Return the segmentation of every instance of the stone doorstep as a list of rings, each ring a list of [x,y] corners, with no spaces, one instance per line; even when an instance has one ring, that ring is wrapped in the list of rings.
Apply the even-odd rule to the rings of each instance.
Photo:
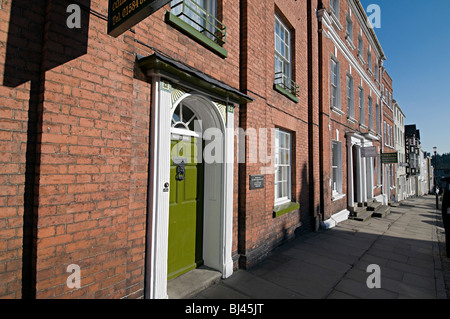
[[[372,217],[377,217],[382,218],[386,216],[390,213],[391,209],[390,206],[384,205],[383,205],[377,209],[373,212]]]
[[[202,266],[178,277],[168,281],[167,287],[168,297],[170,299],[186,299],[190,297],[219,282],[222,276],[220,272],[212,269],[205,266]]]
[[[372,211],[376,211],[382,204],[382,203],[375,201],[371,202],[373,203],[368,204],[368,210]]]
[[[372,217],[372,211],[369,211],[365,209],[358,212],[354,215],[353,216],[349,216],[349,220],[350,219],[358,221],[365,221]]]

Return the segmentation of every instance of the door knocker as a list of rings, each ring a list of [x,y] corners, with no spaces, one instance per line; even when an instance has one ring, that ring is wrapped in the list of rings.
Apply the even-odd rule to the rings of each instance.
[[[179,181],[183,181],[185,178],[185,165],[181,164],[178,164],[176,170],[176,180]]]
[[[188,161],[187,158],[180,157],[177,157],[173,158],[173,165],[176,165],[176,174],[175,178],[177,181],[181,181],[185,180],[185,165],[186,165]]]

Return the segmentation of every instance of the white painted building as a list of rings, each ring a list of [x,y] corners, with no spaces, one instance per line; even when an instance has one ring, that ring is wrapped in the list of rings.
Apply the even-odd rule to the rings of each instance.
[[[405,150],[405,115],[399,105],[397,101],[394,100],[393,106],[394,120],[394,126],[395,148],[398,153],[398,164],[396,172],[396,179],[397,183],[396,194],[396,200],[399,201],[405,200],[407,197],[406,167],[407,164]]]

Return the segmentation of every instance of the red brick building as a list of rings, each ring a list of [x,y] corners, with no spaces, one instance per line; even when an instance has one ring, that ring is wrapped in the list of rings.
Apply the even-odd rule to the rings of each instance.
[[[383,80],[381,85],[383,114],[383,153],[396,153],[395,144],[394,117],[393,104],[393,81],[384,67],[382,70],[382,78]],[[394,163],[385,163],[383,168],[384,174],[384,179],[383,184],[385,188],[383,194],[386,194],[388,200],[392,202],[396,195],[396,171],[397,165]]]
[[[317,71],[317,42],[311,43],[306,30],[317,30],[317,21],[311,18],[317,5],[314,1],[262,1],[251,0],[239,2],[243,8],[241,28],[242,40],[242,62],[241,87],[244,92],[254,97],[254,101],[240,108],[240,124],[246,134],[246,163],[240,164],[239,221],[239,228],[247,231],[240,233],[239,248],[241,266],[246,267],[252,265],[283,241],[293,237],[294,231],[311,230],[315,225],[319,210],[319,188],[317,183],[319,176],[318,167],[313,167],[312,162],[318,159],[318,103],[315,92],[318,82]],[[252,189],[250,184],[253,176],[264,175],[265,187],[261,189]],[[266,161],[260,155],[270,154],[270,162]],[[252,131],[258,137],[252,136]]]
[[[203,238],[203,263],[229,276],[233,270],[232,256],[237,254],[237,188],[232,185],[237,181],[238,167],[233,165],[234,151],[233,135],[224,133],[226,128],[238,127],[239,106],[252,100],[239,92],[240,80],[239,6],[226,1],[210,1],[217,6],[207,8],[217,20],[211,33],[201,32],[199,26],[188,22],[187,16],[197,17],[200,24],[207,22],[190,9],[173,2],[116,38],[106,35],[108,1],[77,1],[81,6],[81,29],[69,29],[66,24],[68,4],[57,1],[28,2],[18,0],[6,3],[2,7],[3,58],[2,115],[2,227],[2,255],[0,295],[5,297],[68,298],[135,298],[139,297],[162,298],[167,297],[169,203],[173,194],[167,191],[174,178],[171,174],[170,140],[202,133],[183,126],[194,114],[203,121],[204,129],[217,127],[224,137],[219,146],[227,159],[218,165],[207,163],[203,165],[205,180],[201,182],[206,194],[197,193],[210,213],[205,218],[205,224]],[[77,264],[81,270],[81,288],[73,290],[66,286],[67,266]]]
[[[367,218],[371,216],[367,209],[369,204],[374,200],[386,203],[382,195],[382,168],[380,158],[382,148],[381,103],[381,69],[385,56],[380,44],[372,28],[367,23],[368,19],[364,9],[359,1],[332,0],[323,2],[323,7],[318,11],[320,35],[319,44],[321,69],[320,110],[321,172],[323,216],[325,227],[331,227],[349,216],[355,218]]]
[[[341,220],[373,199],[383,200],[380,153],[384,149],[382,119],[392,119],[392,110],[384,112],[381,82],[392,92],[392,81],[382,69],[384,54],[373,30],[367,27],[364,9],[357,0],[341,1],[247,0],[238,2],[226,0],[174,0],[117,37],[107,35],[108,1],[92,0],[73,1],[80,7],[80,28],[67,25],[69,3],[54,0],[38,1],[13,0],[3,3],[0,9],[1,56],[0,125],[0,298],[168,298],[167,282],[197,267],[207,266],[227,278],[238,268],[252,267],[276,247],[300,233],[331,226],[330,219]],[[361,156],[362,149],[375,147],[375,155]],[[79,268],[80,287],[69,281],[76,277]]]

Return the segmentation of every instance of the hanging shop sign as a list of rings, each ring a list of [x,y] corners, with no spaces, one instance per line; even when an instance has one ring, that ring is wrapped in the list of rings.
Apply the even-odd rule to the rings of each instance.
[[[377,148],[374,146],[370,146],[372,147],[365,147],[361,148],[361,157],[364,158],[377,157]]]
[[[158,10],[171,1],[169,0],[109,0],[108,19],[108,33],[110,36],[117,37],[138,23]]]
[[[398,152],[394,152],[396,153],[382,153],[381,156],[381,162],[384,164],[397,164],[398,162]]]

